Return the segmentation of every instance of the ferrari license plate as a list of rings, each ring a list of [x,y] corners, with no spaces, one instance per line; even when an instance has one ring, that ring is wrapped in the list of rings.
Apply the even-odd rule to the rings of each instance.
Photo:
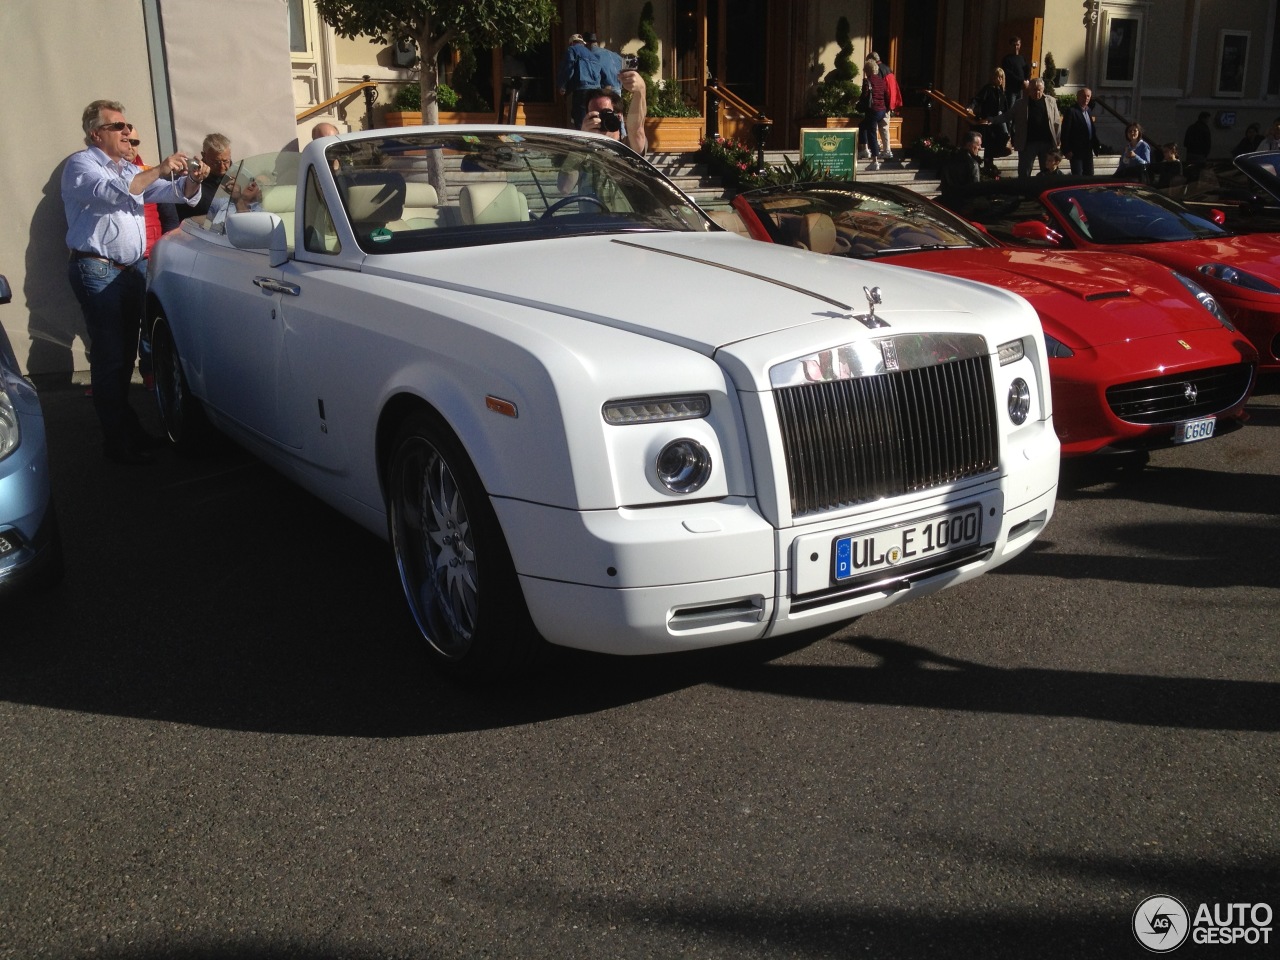
[[[973,504],[962,509],[927,519],[870,533],[836,538],[833,552],[834,560],[833,581],[838,582],[978,544],[981,540],[982,512],[980,504]]]
[[[1210,417],[1177,423],[1174,427],[1173,443],[1187,443],[1210,438],[1214,435],[1215,425],[1215,418]]]

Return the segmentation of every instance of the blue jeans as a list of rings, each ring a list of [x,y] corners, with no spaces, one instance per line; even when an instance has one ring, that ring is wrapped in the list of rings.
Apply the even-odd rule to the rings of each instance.
[[[863,142],[868,148],[873,160],[879,158],[880,152],[879,138],[877,133],[879,125],[886,115],[887,111],[880,111],[869,109],[865,115],[859,129],[859,135]]]
[[[90,371],[94,405],[108,450],[128,450],[134,448],[143,431],[136,413],[129,404],[128,393],[136,356],[145,294],[145,262],[123,269],[97,259],[71,259],[68,270],[69,280],[82,309],[90,340],[89,349]]]

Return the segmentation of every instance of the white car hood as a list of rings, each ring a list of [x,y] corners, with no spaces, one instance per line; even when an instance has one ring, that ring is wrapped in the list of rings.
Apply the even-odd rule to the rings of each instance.
[[[362,271],[568,315],[661,339],[710,356],[727,347],[755,371],[781,356],[836,343],[942,330],[982,333],[992,345],[1025,334],[1029,323],[1039,330],[1034,313],[1021,297],[989,286],[905,268],[813,254],[806,251],[755,242],[727,233],[632,233],[368,257]],[[870,313],[866,291],[879,286],[883,302],[874,311],[884,327],[858,320]],[[495,248],[507,253],[505,271],[495,271]]]

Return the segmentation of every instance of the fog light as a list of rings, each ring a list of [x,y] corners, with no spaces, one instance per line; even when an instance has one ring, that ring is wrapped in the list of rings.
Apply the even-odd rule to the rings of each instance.
[[[1026,381],[1021,378],[1016,378],[1010,383],[1007,401],[1008,416],[1015,425],[1021,425],[1026,421],[1030,410],[1030,390]]]
[[[684,494],[693,492],[705,485],[711,474],[712,462],[709,450],[696,440],[685,438],[669,442],[656,457],[656,473],[662,484],[675,493]]]

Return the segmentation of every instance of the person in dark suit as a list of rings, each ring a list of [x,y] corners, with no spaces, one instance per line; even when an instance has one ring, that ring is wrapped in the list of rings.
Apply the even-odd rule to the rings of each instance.
[[[1083,87],[1077,94],[1076,104],[1068,109],[1063,117],[1061,133],[1061,148],[1063,156],[1069,160],[1072,176],[1092,176],[1094,172],[1094,157],[1101,149],[1094,120],[1090,112],[1091,90]]]
[[[1209,124],[1210,112],[1202,111],[1195,122],[1189,126],[1185,132],[1183,144],[1186,151],[1186,161],[1190,164],[1201,164],[1207,160],[1212,150],[1212,132]]]
[[[982,169],[981,154],[983,143],[983,134],[975,130],[966,135],[959,155],[950,162],[942,172],[941,181],[942,194],[950,194],[982,181]]]

